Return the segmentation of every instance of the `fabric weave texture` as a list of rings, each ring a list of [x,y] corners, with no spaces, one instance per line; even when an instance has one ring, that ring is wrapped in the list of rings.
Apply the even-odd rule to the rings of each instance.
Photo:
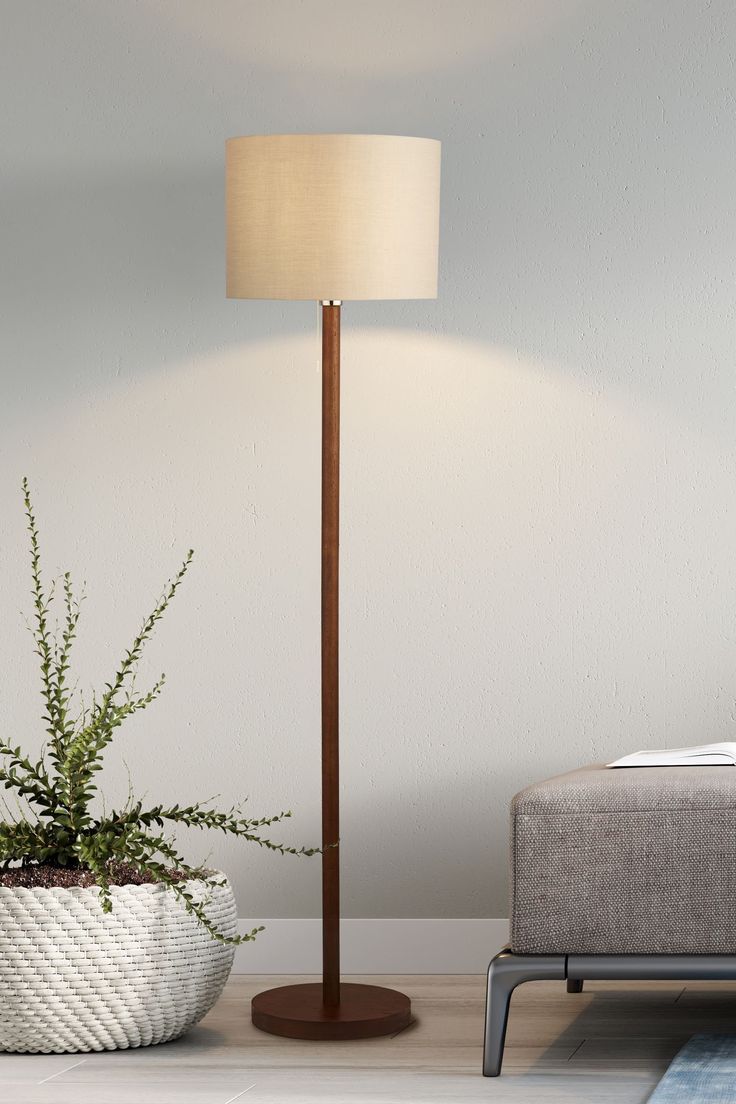
[[[736,767],[724,766],[640,768],[612,769],[592,765],[528,787],[513,798],[511,814],[511,947],[518,954],[736,953]]]

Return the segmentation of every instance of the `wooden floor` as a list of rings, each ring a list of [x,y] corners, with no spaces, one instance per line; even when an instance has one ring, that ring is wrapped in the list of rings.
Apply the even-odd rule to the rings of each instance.
[[[587,984],[583,994],[567,995],[563,983],[546,982],[523,985],[512,1000],[504,1073],[496,1080],[480,1076],[482,1012],[485,979],[479,976],[395,977],[379,980],[403,989],[412,997],[416,1023],[394,1038],[333,1045],[284,1041],[256,1031],[249,1022],[248,1001],[257,990],[288,979],[233,977],[216,1009],[185,1038],[163,1046],[91,1055],[27,1056],[0,1055],[0,1103],[5,1104],[236,1104],[410,1104],[452,1104],[475,1100],[540,1104],[545,1102],[637,1104],[646,1100],[674,1053],[695,1031],[736,1032],[736,985],[709,983],[685,986],[675,983]]]

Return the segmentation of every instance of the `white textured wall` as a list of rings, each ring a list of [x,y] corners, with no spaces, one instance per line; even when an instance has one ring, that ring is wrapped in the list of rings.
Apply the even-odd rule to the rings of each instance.
[[[239,0],[27,0],[3,3],[0,43],[0,373],[0,724],[4,733],[30,742],[39,731],[35,672],[19,608],[29,606],[18,480],[27,472],[35,487],[48,569],[74,568],[89,592],[79,650],[83,684],[103,678],[187,546],[198,550],[191,577],[149,653],[145,673],[170,675],[164,699],[130,726],[110,755],[109,789],[115,799],[126,789],[125,759],[138,787],[165,799],[251,794],[254,813],[293,805],[292,838],[313,842],[318,836],[318,651],[319,395],[316,306],[225,301],[221,164],[226,135],[261,131],[377,131],[437,136],[445,142],[441,293],[437,303],[349,304],[344,309],[344,456],[343,691],[345,914],[355,916],[476,916],[505,914],[506,805],[512,792],[535,777],[644,746],[733,737],[736,684],[736,402],[734,8],[728,0],[606,3],[577,0],[374,0],[373,4]],[[315,916],[320,902],[318,864],[274,859],[214,840],[214,858],[235,875],[243,916]]]

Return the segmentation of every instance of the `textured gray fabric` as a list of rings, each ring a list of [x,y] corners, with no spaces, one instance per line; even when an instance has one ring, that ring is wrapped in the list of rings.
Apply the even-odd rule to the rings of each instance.
[[[513,799],[511,825],[512,916],[511,945],[516,953],[736,953],[736,767],[607,768],[590,767],[553,778],[523,790]]]

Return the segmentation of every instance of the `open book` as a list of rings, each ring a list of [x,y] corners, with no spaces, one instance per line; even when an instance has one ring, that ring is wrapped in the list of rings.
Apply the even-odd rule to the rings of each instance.
[[[610,767],[645,767],[668,766],[717,765],[736,766],[736,742],[722,742],[693,747],[657,750],[646,750],[627,755],[607,765]]]

